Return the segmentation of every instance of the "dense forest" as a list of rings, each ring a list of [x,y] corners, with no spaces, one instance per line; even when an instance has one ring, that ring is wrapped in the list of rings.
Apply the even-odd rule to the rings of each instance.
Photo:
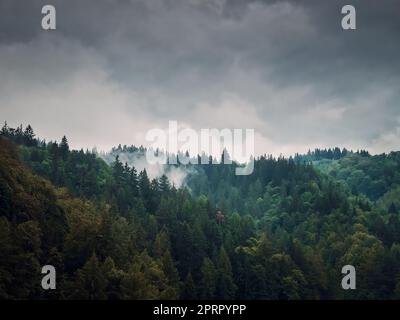
[[[183,185],[174,185],[165,174],[151,179],[146,169],[139,171],[131,164],[121,161],[117,148],[113,150],[113,161],[107,162],[94,151],[71,150],[65,136],[58,142],[47,142],[36,137],[31,126],[11,128],[5,124],[0,133],[0,298],[6,299],[400,299],[400,152],[372,156],[365,150],[355,152],[338,148],[312,151],[292,158],[261,156],[256,159],[253,175],[235,176],[235,165],[180,165],[187,173]],[[57,273],[57,289],[45,291],[41,286],[41,266],[49,264],[55,266]],[[341,268],[347,264],[354,265],[357,271],[357,290],[343,290]],[[123,153],[143,153],[143,148],[123,146]]]

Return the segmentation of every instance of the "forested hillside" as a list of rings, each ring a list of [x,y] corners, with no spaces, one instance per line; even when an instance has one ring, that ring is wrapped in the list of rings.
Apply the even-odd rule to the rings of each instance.
[[[36,138],[31,127],[13,129],[5,125],[0,136],[0,297],[12,299],[42,298],[63,299],[350,299],[385,299],[400,298],[400,153],[372,157],[366,152],[336,151],[335,156],[306,155],[288,159],[263,156],[256,159],[254,173],[248,176],[234,176],[235,165],[182,166],[187,172],[184,185],[173,186],[165,174],[151,180],[145,170],[138,172],[134,167],[120,161],[119,156],[109,165],[94,152],[71,150],[65,137],[59,142],[45,142]],[[41,265],[53,264],[57,271],[57,290],[44,291],[41,287]],[[341,285],[341,267],[347,264],[355,265],[357,272],[357,290],[342,290]],[[140,149],[124,148],[133,153]]]
[[[393,152],[386,154],[376,155],[372,156],[365,152],[350,153],[345,157],[336,160],[327,158],[313,161],[314,166],[326,173],[327,173],[337,180],[344,183],[353,194],[363,194],[372,200],[377,200],[391,190],[400,185],[400,152]]]

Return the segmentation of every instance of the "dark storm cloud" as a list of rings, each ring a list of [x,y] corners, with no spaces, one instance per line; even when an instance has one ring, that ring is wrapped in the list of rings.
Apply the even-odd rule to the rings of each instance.
[[[15,106],[4,110],[6,115],[16,121],[29,121],[29,116],[35,118],[38,126],[48,126],[36,118],[29,106],[18,106],[23,103],[17,91],[14,96],[12,87],[28,89],[52,91],[54,103],[65,119],[65,131],[72,127],[80,145],[94,143],[104,122],[96,117],[120,114],[124,120],[131,119],[133,125],[143,117],[141,123],[148,126],[165,123],[168,119],[176,119],[194,127],[220,126],[254,127],[260,135],[260,149],[266,152],[292,152],[316,145],[366,147],[378,151],[398,148],[400,120],[399,96],[400,2],[392,0],[376,1],[349,1],[357,8],[357,31],[341,30],[341,7],[350,2],[306,0],[286,1],[197,0],[77,1],[0,1],[0,72],[9,78],[0,80],[3,88],[7,87],[7,98],[2,103]],[[57,31],[45,33],[40,27],[40,7],[49,2],[57,7]],[[85,123],[75,120],[82,111],[82,100],[88,102],[87,117],[94,111],[99,128],[93,129],[93,140],[85,140]],[[108,140],[108,144],[119,143],[126,131],[120,129],[113,140]],[[67,92],[71,106],[63,105],[56,97]],[[99,92],[105,97],[97,102],[96,112],[91,104],[98,100]],[[36,98],[33,93],[28,99],[34,103]],[[130,126],[130,121],[123,121],[123,125]],[[59,134],[48,130],[45,134]],[[50,120],[52,110],[47,111]]]

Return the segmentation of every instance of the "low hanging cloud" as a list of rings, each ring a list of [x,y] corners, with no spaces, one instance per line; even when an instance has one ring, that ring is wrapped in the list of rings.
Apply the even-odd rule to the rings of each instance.
[[[143,152],[137,151],[136,152],[119,150],[114,148],[111,152],[100,152],[98,155],[110,165],[114,163],[117,155],[123,164],[127,164],[130,168],[134,167],[138,173],[139,173],[145,170],[147,174],[150,179],[155,179],[159,178],[163,175],[166,175],[171,184],[177,188],[184,186],[188,187],[186,184],[186,179],[189,174],[193,175],[197,174],[197,171],[191,167],[182,166],[176,166],[164,165],[159,163],[151,164],[147,161],[145,154]]]
[[[256,130],[256,152],[288,155],[315,147],[366,148],[376,153],[399,149],[399,124],[400,62],[398,58],[400,26],[398,1],[353,0],[357,12],[357,31],[342,31],[340,10],[346,1],[294,1],[188,0],[48,1],[57,8],[57,30],[45,33],[40,26],[42,1],[0,0],[0,118],[14,125],[31,123],[39,136],[48,139],[60,139],[65,133],[73,147],[106,150],[118,144],[146,144],[144,136],[149,129],[167,127],[169,120],[176,120],[181,124],[197,130],[204,128],[252,128]]]

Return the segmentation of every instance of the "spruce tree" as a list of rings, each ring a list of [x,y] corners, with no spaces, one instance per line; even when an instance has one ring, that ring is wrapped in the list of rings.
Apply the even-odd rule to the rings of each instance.
[[[201,298],[204,299],[213,299],[215,295],[216,287],[217,275],[217,271],[212,261],[207,257],[203,258],[203,263],[201,269],[201,281],[200,286]]]

